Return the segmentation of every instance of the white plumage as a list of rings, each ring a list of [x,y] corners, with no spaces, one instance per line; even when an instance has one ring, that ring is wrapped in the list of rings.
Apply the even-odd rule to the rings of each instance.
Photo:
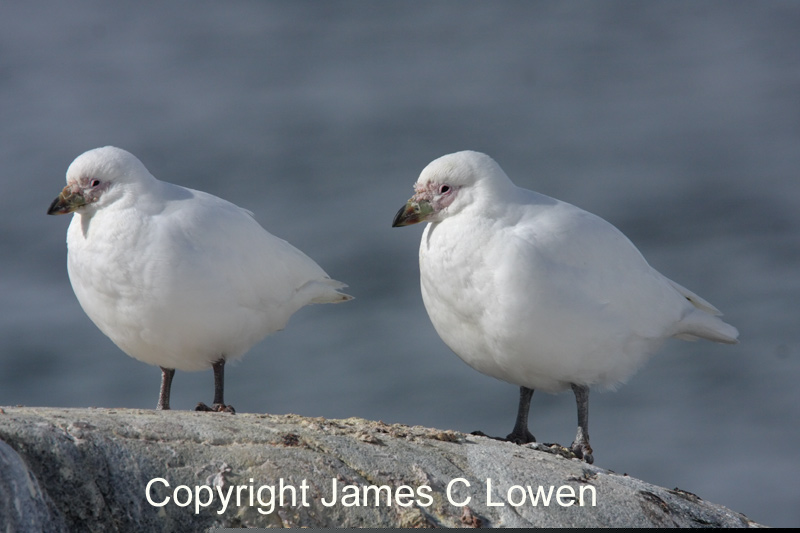
[[[108,146],[83,153],[67,169],[67,185],[48,211],[49,215],[75,212],[67,233],[69,279],[82,308],[103,333],[131,357],[165,369],[159,408],[169,408],[169,385],[174,369],[193,371],[214,366],[219,396],[215,393],[215,404],[222,404],[222,369],[225,361],[238,358],[267,335],[283,328],[294,312],[311,303],[335,303],[352,299],[338,290],[346,285],[329,278],[319,265],[293,246],[267,232],[254,219],[251,213],[217,197],[155,179],[136,157],[121,149]]]
[[[654,270],[625,236],[608,222],[573,205],[515,186],[493,159],[484,154],[467,151],[443,156],[425,167],[415,185],[416,193],[395,217],[394,227],[426,221],[419,252],[422,299],[434,327],[446,344],[463,360],[478,371],[521,387],[521,399],[517,425],[508,439],[525,442],[534,439],[527,430],[527,410],[533,388],[553,393],[573,387],[578,398],[581,419],[581,395],[585,395],[585,421],[572,448],[576,454],[592,461],[588,437],[588,386],[612,387],[628,379],[667,337],[702,338],[725,343],[737,343],[738,330],[716,318],[720,313],[713,305]]]

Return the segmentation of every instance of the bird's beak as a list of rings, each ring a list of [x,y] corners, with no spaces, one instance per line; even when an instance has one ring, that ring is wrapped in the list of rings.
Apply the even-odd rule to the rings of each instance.
[[[81,191],[73,192],[68,184],[51,204],[47,212],[48,215],[54,215],[67,214],[72,212],[84,205],[86,205],[86,201]]]
[[[398,211],[393,220],[392,227],[398,227],[410,225],[424,221],[434,210],[429,201],[425,200],[416,201],[412,198]]]

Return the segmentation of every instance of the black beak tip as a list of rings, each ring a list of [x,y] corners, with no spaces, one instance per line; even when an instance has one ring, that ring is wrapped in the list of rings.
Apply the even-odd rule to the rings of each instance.
[[[402,206],[398,211],[395,216],[393,220],[392,227],[400,227],[404,225],[403,222],[403,217],[405,213],[406,209],[406,206]]]
[[[47,215],[56,215],[61,214],[60,210],[58,206],[60,199],[60,197],[56,197],[50,205],[47,211]]]

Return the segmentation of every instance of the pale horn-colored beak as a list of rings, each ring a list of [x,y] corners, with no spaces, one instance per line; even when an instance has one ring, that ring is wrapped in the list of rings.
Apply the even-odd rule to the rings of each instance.
[[[54,215],[67,214],[72,212],[84,205],[86,205],[86,200],[81,192],[73,192],[70,186],[67,184],[56,199],[51,204],[47,212],[48,215]]]
[[[393,220],[392,227],[398,227],[410,225],[425,221],[429,215],[435,211],[428,200],[417,201],[412,198],[398,211]]]

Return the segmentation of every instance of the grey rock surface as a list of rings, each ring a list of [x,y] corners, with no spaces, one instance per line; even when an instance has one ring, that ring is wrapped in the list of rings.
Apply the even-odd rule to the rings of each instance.
[[[114,409],[6,408],[0,409],[0,528],[6,531],[195,531],[219,527],[438,527],[516,527],[569,526],[646,527],[651,526],[758,527],[745,516],[678,489],[668,490],[570,458],[564,449],[517,445],[462,433],[355,419],[335,420],[290,416]]]

